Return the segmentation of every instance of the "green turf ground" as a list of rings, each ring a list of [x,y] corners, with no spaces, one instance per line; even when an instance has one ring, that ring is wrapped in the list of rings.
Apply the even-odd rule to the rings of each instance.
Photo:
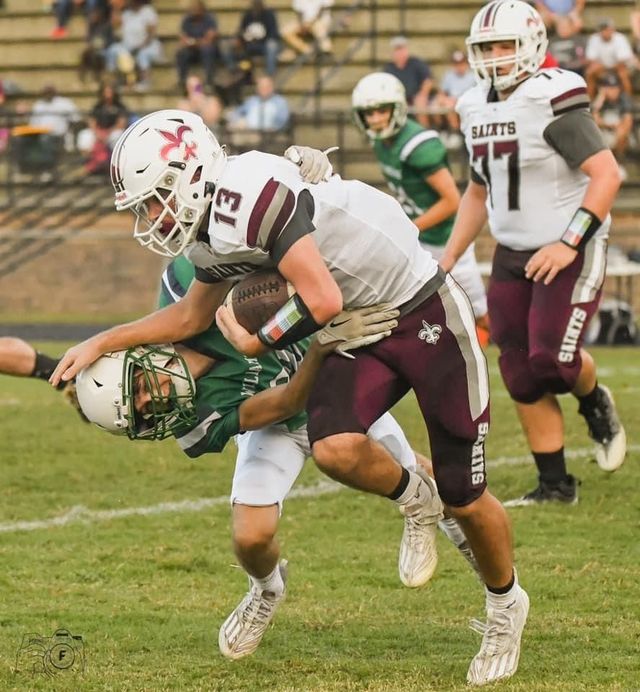
[[[290,562],[289,595],[256,655],[238,663],[225,661],[217,651],[217,628],[243,595],[246,584],[230,550],[228,504],[221,498],[202,511],[179,511],[107,519],[96,512],[226,496],[232,472],[233,446],[224,455],[191,462],[172,443],[129,443],[82,424],[55,392],[39,382],[0,377],[0,420],[2,425],[0,528],[0,689],[139,690],[354,690],[399,691],[464,689],[465,672],[481,638],[468,628],[469,618],[483,616],[483,592],[460,556],[442,538],[439,569],[430,585],[414,591],[402,587],[397,576],[396,559],[402,519],[388,501],[347,490],[288,501],[281,525],[282,550]],[[491,689],[518,690],[636,690],[640,688],[640,473],[638,443],[640,351],[618,349],[595,351],[603,380],[612,387],[627,427],[632,450],[623,469],[607,477],[590,460],[588,438],[573,401],[566,399],[568,450],[578,451],[569,468],[584,481],[579,506],[511,509],[521,581],[532,598],[518,676]],[[491,488],[503,500],[532,488],[534,476],[512,408],[498,380],[494,351],[489,352],[493,384],[492,427],[488,443]],[[51,634],[59,626],[85,637],[87,670],[81,678],[67,672],[53,680],[13,672],[16,652],[25,633]],[[412,400],[400,404],[396,413],[415,446],[425,450],[423,432]],[[66,517],[76,507],[77,520],[60,527],[7,532],[7,524]],[[297,486],[317,486],[323,479],[309,463]]]

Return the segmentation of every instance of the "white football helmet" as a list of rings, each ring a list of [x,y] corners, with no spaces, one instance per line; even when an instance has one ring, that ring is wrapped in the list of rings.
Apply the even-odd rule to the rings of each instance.
[[[475,15],[466,41],[469,63],[477,78],[482,81],[489,81],[497,91],[508,89],[516,85],[538,70],[545,58],[548,44],[546,29],[539,13],[529,4],[520,0],[496,0],[487,4]],[[482,43],[513,40],[515,47],[515,54],[496,58],[483,54]],[[498,68],[512,64],[512,69],[506,74],[498,74]]]
[[[184,360],[175,350],[172,344],[156,346],[141,346],[123,351],[108,353],[80,372],[76,379],[76,390],[78,401],[85,416],[92,422],[112,434],[126,435],[131,439],[163,439],[173,434],[180,428],[191,428],[197,421],[195,406],[195,384]],[[136,396],[141,396],[141,405],[136,410]]]
[[[355,124],[372,140],[389,138],[398,132],[406,123],[408,110],[404,85],[399,79],[390,74],[382,72],[376,72],[363,77],[357,84],[352,93],[352,111]],[[370,129],[367,124],[364,112],[368,109],[388,105],[393,107],[388,126],[380,132]]]
[[[226,153],[213,134],[198,115],[183,110],[162,110],[147,115],[130,126],[118,139],[111,156],[111,180],[115,190],[115,204],[117,211],[131,209],[136,217],[134,236],[142,245],[159,254],[170,257],[177,257],[193,239],[209,205],[218,179],[226,162]],[[162,211],[156,219],[149,219],[147,203],[151,198],[161,203]]]

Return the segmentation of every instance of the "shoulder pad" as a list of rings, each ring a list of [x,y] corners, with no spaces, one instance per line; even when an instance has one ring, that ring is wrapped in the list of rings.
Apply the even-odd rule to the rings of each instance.
[[[549,103],[555,117],[564,113],[577,108],[588,108],[590,104],[585,81],[581,76],[576,73],[558,68],[551,68],[540,71],[526,81],[526,96],[532,100]]]

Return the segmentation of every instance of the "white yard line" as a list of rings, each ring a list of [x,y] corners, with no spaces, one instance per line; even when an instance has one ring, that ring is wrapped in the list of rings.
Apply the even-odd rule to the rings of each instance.
[[[174,502],[166,502],[144,507],[133,507],[110,510],[92,510],[82,505],[78,505],[71,508],[61,516],[39,520],[0,523],[0,533],[15,533],[60,527],[80,523],[99,523],[132,516],[146,516],[173,513],[199,512],[212,507],[227,504],[230,498],[226,495],[212,498],[204,498]],[[289,495],[288,499],[315,497],[344,490],[344,486],[329,480],[323,480],[313,485],[294,488]],[[498,457],[487,462],[488,469],[506,466],[528,465],[532,463],[530,455]],[[589,457],[593,455],[593,447],[566,451],[566,456],[570,459]],[[629,445],[628,452],[640,452],[640,445]]]

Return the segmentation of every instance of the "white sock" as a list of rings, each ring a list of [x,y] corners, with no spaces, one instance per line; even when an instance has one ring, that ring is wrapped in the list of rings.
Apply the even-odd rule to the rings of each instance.
[[[409,482],[404,492],[395,501],[398,505],[412,504],[416,503],[421,505],[426,503],[432,497],[431,488],[420,476],[413,472],[409,471]]]
[[[518,581],[517,574],[514,568],[514,583],[509,591],[503,594],[495,594],[485,587],[486,595],[486,600],[487,606],[499,609],[505,608],[512,604],[520,587]]]
[[[284,583],[281,575],[279,561],[272,572],[264,578],[258,578],[250,576],[252,583],[261,591],[268,591],[278,595],[282,594],[284,590]]]

